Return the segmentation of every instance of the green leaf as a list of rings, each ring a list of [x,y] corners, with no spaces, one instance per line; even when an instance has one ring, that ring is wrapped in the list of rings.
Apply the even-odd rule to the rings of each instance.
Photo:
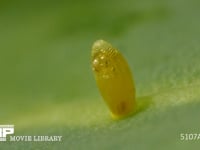
[[[15,124],[15,136],[24,135],[63,135],[62,142],[0,142],[2,149],[73,149],[121,149],[125,150],[134,149],[198,149],[200,140],[181,140],[181,135],[188,136],[188,134],[200,134],[199,120],[200,106],[200,29],[199,8],[200,2],[196,0],[190,0],[186,1],[176,0],[163,1],[157,0],[94,1],[90,0],[69,2],[39,1],[0,1],[0,66],[1,70],[0,79],[0,124]],[[131,68],[136,85],[138,109],[136,115],[114,122],[110,117],[109,111],[99,93],[91,70],[90,57],[92,43],[98,39],[104,39],[111,43],[120,50],[127,60]]]

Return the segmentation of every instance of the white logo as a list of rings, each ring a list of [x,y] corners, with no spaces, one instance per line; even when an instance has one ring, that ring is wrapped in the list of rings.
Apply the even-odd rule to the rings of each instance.
[[[0,141],[6,141],[6,138],[8,134],[14,134],[14,125],[0,125]]]
[[[17,135],[12,135],[10,134],[14,134],[14,125],[0,125],[0,142],[2,141],[19,142],[21,141],[28,142],[32,141],[37,142],[61,142],[62,140],[62,136],[56,135],[39,135],[41,136],[36,135],[30,136],[29,134],[28,136],[24,135],[23,136],[19,135],[15,136]],[[8,139],[7,140],[7,135],[10,135]]]

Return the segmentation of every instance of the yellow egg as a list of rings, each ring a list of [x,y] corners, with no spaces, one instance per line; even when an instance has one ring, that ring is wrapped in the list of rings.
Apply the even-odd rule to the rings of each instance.
[[[116,119],[122,118],[131,114],[136,110],[135,90],[134,83],[131,72],[129,68],[128,64],[125,59],[119,51],[110,44],[107,42],[103,40],[98,40],[93,44],[92,49],[92,67],[95,77],[97,85],[104,100],[108,106],[111,112],[113,118]]]

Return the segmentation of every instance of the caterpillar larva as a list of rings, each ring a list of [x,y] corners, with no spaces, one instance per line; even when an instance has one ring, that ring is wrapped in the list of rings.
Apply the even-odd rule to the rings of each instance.
[[[126,61],[119,51],[112,46],[112,45],[107,42],[103,40],[98,40],[93,44],[92,49],[92,66],[96,81],[101,94],[108,106],[111,111],[112,117],[117,119],[131,114],[135,111],[136,107],[135,94],[135,90],[134,83],[132,77],[131,72],[128,65]]]

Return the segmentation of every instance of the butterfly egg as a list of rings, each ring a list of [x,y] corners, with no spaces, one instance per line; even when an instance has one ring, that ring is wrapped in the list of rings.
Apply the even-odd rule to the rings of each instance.
[[[112,118],[117,119],[122,118],[131,114],[135,112],[136,108],[135,91],[134,82],[132,78],[132,75],[127,62],[120,52],[107,42],[103,40],[98,40],[93,44],[92,49],[92,67],[95,77],[96,82],[100,92],[104,100],[108,106],[111,112]]]

